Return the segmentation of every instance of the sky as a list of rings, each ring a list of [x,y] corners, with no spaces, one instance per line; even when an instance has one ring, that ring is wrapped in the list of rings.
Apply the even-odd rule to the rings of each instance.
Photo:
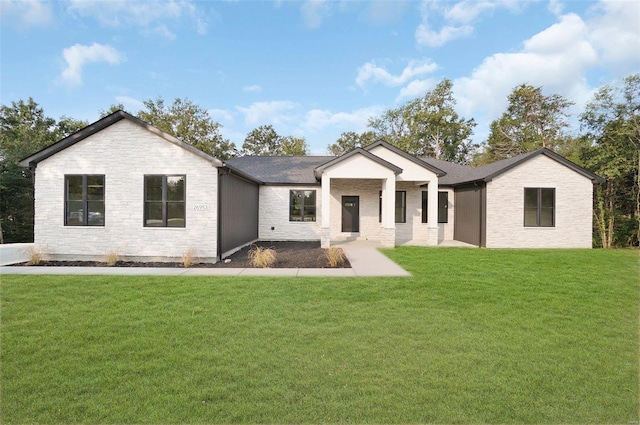
[[[521,83],[542,87],[544,95],[559,94],[574,102],[571,111],[571,131],[578,132],[578,117],[599,86],[619,83],[624,77],[640,72],[640,0],[586,1],[467,0],[459,1],[319,1],[160,1],[0,0],[0,99],[3,105],[32,97],[53,119],[66,116],[93,122],[113,104],[121,104],[133,115],[142,108],[142,101],[160,96],[170,103],[176,98],[187,98],[203,108],[222,126],[220,133],[240,147],[249,130],[270,123],[281,136],[305,137],[312,154],[321,155],[345,131],[365,132],[369,118],[423,95],[446,77],[452,80],[458,115],[478,122],[472,139],[479,144],[488,138],[490,124],[506,110],[508,94]]]

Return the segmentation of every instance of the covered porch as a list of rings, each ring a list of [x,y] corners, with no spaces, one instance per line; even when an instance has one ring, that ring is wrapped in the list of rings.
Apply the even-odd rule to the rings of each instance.
[[[425,163],[383,142],[379,142],[364,149],[357,149],[316,168],[316,176],[321,182],[321,246],[326,249],[333,243],[346,240],[366,240],[379,241],[382,246],[390,248],[403,243],[412,242],[427,245],[437,245],[438,241],[437,209],[438,205],[438,170],[433,170]]]

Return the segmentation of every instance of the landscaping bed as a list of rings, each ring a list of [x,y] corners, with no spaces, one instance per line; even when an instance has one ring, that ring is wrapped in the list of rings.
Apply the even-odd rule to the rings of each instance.
[[[225,258],[226,262],[222,261],[215,263],[193,263],[188,267],[195,268],[254,268],[248,254],[253,247],[270,248],[275,250],[276,262],[270,266],[274,268],[331,268],[324,251],[320,246],[320,242],[308,241],[262,241],[250,245]],[[107,267],[106,261],[41,261],[38,266],[52,267],[61,266],[96,267]],[[114,267],[184,267],[183,262],[146,262],[118,261]],[[351,268],[350,264],[346,256],[343,263],[336,268]],[[31,265],[25,262],[13,266],[26,266]]]

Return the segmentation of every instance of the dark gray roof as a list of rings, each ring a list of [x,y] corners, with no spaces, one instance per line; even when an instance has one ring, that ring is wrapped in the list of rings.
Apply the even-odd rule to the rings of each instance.
[[[319,183],[314,175],[314,169],[323,164],[336,158],[333,156],[290,156],[286,157],[274,156],[245,156],[237,158],[229,159],[226,163],[239,170],[267,184],[311,184],[315,185]]]
[[[544,155],[562,164],[597,183],[605,182],[602,178],[546,148],[542,148],[533,152],[526,153],[479,167],[474,167],[451,163],[426,157],[420,159],[446,171],[447,175],[439,179],[439,185],[451,185],[453,186],[478,181],[489,182],[495,177],[538,155]]]
[[[210,161],[217,166],[223,165],[220,161],[212,156],[207,154],[192,146],[179,140],[175,137],[164,132],[155,127],[140,120],[122,110],[119,110],[95,122],[49,146],[21,160],[18,165],[25,167],[34,167],[39,162],[55,154],[124,119],[126,119],[133,123],[198,156]]]

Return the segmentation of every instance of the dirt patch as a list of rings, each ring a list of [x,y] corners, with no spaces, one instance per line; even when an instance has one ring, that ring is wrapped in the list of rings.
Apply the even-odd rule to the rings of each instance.
[[[253,268],[249,258],[249,250],[254,246],[274,249],[276,253],[276,261],[272,268],[330,268],[325,252],[320,246],[319,242],[280,241],[276,242],[262,241],[246,247],[214,264],[204,263],[191,264],[191,268]],[[83,261],[42,261],[38,266],[48,267],[65,266],[106,267],[105,262]],[[140,262],[118,261],[114,267],[183,267],[182,263],[174,262],[170,263],[164,262]],[[345,262],[338,268],[350,268],[350,262],[345,258]],[[27,263],[13,264],[13,266],[27,266]]]

